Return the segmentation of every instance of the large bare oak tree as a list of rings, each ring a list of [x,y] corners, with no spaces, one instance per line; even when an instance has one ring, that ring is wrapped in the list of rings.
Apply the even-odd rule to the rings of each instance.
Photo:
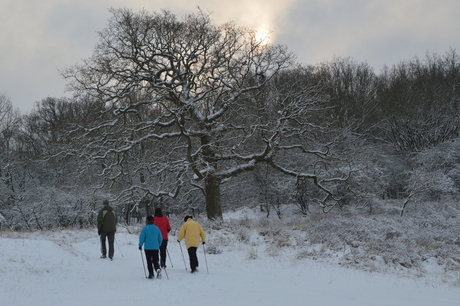
[[[218,26],[213,25],[208,15],[200,11],[180,19],[169,12],[152,13],[142,10],[138,14],[128,9],[113,9],[107,28],[99,33],[100,38],[93,55],[82,64],[67,69],[63,75],[69,79],[70,89],[79,94],[88,95],[102,103],[106,111],[101,114],[101,119],[90,126],[83,126],[84,133],[79,132],[82,150],[89,159],[100,163],[104,179],[114,186],[123,179],[130,187],[121,192],[126,195],[135,192],[153,196],[165,195],[175,197],[186,182],[203,192],[208,218],[222,218],[220,186],[227,180],[243,172],[253,170],[256,164],[263,162],[289,175],[314,179],[321,189],[320,180],[313,174],[303,174],[296,170],[290,170],[275,160],[276,153],[294,150],[318,156],[323,154],[317,150],[308,153],[300,143],[290,142],[285,139],[299,139],[300,131],[309,126],[302,123],[308,116],[308,107],[315,98],[308,88],[297,91],[295,98],[273,91],[260,91],[278,72],[293,65],[293,57],[284,46],[268,44],[258,39],[255,32],[229,23]],[[283,139],[282,134],[289,130],[289,136]]]

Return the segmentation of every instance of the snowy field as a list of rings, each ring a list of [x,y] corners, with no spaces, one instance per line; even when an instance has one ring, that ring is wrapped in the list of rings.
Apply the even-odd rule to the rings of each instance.
[[[315,261],[308,259],[294,259],[289,250],[277,256],[270,256],[263,245],[255,247],[242,244],[231,247],[223,247],[220,254],[207,254],[205,259],[202,246],[198,251],[200,265],[198,274],[190,274],[188,266],[188,257],[182,244],[187,266],[186,270],[179,246],[174,236],[170,237],[169,253],[172,264],[168,258],[168,278],[149,280],[145,278],[141,254],[137,247],[138,235],[121,228],[116,236],[114,261],[99,258],[99,241],[95,230],[72,230],[25,233],[0,232],[0,305],[67,305],[197,305],[343,305],[412,305],[416,306],[431,305],[460,305],[460,288],[442,282],[436,277],[402,277],[391,274],[374,273],[344,268],[332,263]],[[209,244],[212,245],[212,235],[208,234]]]

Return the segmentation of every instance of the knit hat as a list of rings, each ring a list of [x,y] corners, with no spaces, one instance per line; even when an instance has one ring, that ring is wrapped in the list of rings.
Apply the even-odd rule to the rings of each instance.
[[[158,207],[158,208],[155,209],[155,213],[154,216],[157,217],[161,217],[163,216],[162,211],[162,209]]]

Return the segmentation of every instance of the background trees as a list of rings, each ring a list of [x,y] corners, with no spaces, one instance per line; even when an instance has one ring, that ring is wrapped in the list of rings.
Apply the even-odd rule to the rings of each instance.
[[[392,142],[396,149],[400,151],[412,152],[421,150],[435,146],[447,140],[459,137],[459,95],[458,90],[460,83],[460,64],[459,57],[453,49],[443,56],[437,55],[427,55],[424,60],[417,58],[404,62],[384,71],[380,77],[378,88],[378,105],[382,112],[383,116],[386,120],[386,124],[382,124],[386,139]]]
[[[323,86],[322,90],[326,92],[329,96],[329,115],[332,120],[342,128],[349,128],[354,132],[363,134],[373,130],[380,119],[380,112],[376,100],[377,96],[376,94],[378,78],[372,68],[366,63],[359,63],[349,58],[335,58],[333,61],[320,64],[314,67],[315,75],[319,83]]]
[[[0,94],[0,99],[0,204],[3,209],[0,212],[0,214],[5,221],[8,216],[7,211],[15,208],[16,204],[22,200],[22,188],[21,179],[23,171],[21,171],[21,160],[15,155],[16,147],[15,136],[17,135],[20,124],[20,119],[19,112],[13,110],[12,104],[10,98],[4,94]]]
[[[308,66],[294,63],[294,56],[283,46],[272,46],[258,40],[254,32],[231,23],[216,26],[204,12],[188,15],[180,19],[168,12],[152,13],[144,11],[135,13],[127,9],[114,9],[108,27],[102,31],[93,56],[63,73],[75,94],[73,98],[44,98],[30,114],[22,116],[13,110],[7,96],[0,96],[0,138],[1,182],[0,211],[11,228],[39,228],[91,224],[95,206],[102,196],[111,198],[127,223],[161,205],[165,211],[201,213],[204,209],[210,219],[222,218],[222,209],[252,204],[276,213],[281,204],[296,204],[303,214],[308,214],[311,207],[319,207],[326,212],[334,207],[355,204],[367,205],[374,197],[400,199],[406,204],[426,198],[436,200],[455,195],[459,188],[455,153],[442,154],[439,148],[454,150],[458,132],[458,104],[459,61],[455,51],[402,62],[377,74],[366,64],[347,58]]]

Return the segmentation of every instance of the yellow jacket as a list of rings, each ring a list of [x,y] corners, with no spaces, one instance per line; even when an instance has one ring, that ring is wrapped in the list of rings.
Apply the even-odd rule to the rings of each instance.
[[[185,238],[185,242],[186,246],[187,249],[191,247],[198,247],[200,242],[200,236],[202,242],[206,242],[206,235],[201,226],[198,222],[194,221],[190,218],[187,219],[187,220],[181,227],[178,234],[177,240],[180,241],[184,238]]]

